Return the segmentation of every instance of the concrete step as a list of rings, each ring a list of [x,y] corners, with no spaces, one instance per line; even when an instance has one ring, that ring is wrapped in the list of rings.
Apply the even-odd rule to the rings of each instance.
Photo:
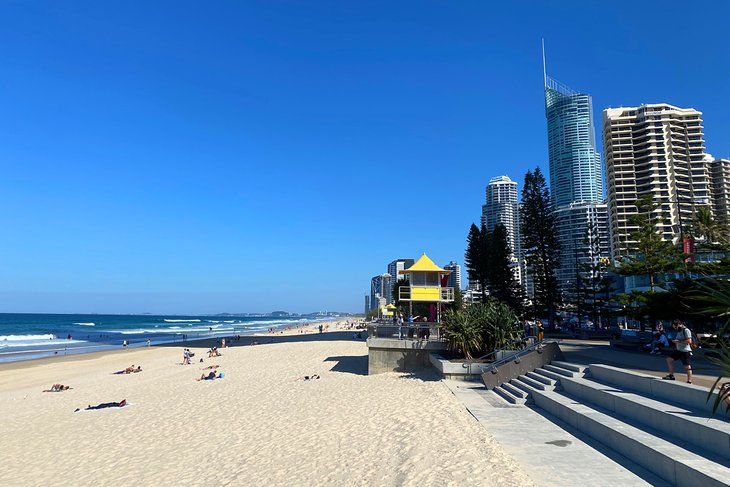
[[[626,370],[611,366],[598,364],[590,364],[588,372],[588,377],[605,384],[611,384],[625,390],[630,390],[669,404],[678,405],[697,411],[703,411],[709,418],[717,393],[713,393],[712,397],[708,400],[708,389],[678,380],[672,381],[663,380],[659,377]],[[719,418],[724,418],[724,411],[720,410],[715,415]]]
[[[535,372],[527,372],[526,376],[535,380],[554,387],[557,383],[557,380],[554,379],[543,375],[541,375]]]
[[[533,404],[530,395],[531,391],[535,388],[518,379],[512,379],[511,384],[518,388],[525,394],[526,404]]]
[[[584,373],[587,368],[589,367],[580,365],[567,362],[559,361],[551,361],[551,365],[557,366],[568,370],[580,373]]]
[[[564,378],[561,382],[563,391],[582,402],[596,405],[609,412],[625,418],[640,429],[645,425],[658,432],[671,441],[674,439],[692,444],[697,452],[703,450],[712,453],[704,456],[718,456],[723,460],[730,461],[730,423],[719,419],[709,418],[701,411],[675,406],[626,390],[617,389],[614,385],[606,384],[583,378]]]
[[[557,385],[559,385],[561,379],[567,376],[551,371],[544,368],[535,369],[534,373],[551,379],[557,382]]]
[[[517,380],[539,390],[553,390],[554,386],[549,385],[537,380],[531,378],[526,375],[520,375]]]
[[[593,407],[578,402],[572,398],[554,391],[544,391],[534,390],[531,396],[537,407],[541,408],[620,454],[630,459],[675,486],[710,487],[728,487],[730,480],[730,468],[707,459],[678,444],[666,440],[648,431],[636,427]]]
[[[515,396],[501,386],[498,386],[491,390],[507,402],[511,404],[520,405],[524,405],[526,402],[526,398],[520,397]]]
[[[510,392],[513,396],[521,398],[527,398],[527,393],[518,387],[510,383],[505,383],[500,386]]]
[[[575,377],[581,374],[577,373],[579,372],[575,372],[556,365],[549,364],[542,367],[542,368],[549,371],[553,372],[562,376],[571,377]]]

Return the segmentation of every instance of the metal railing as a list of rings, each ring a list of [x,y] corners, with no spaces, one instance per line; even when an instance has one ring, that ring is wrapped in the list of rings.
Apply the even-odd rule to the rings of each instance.
[[[482,372],[482,373],[491,372],[496,375],[497,370],[500,366],[513,361],[519,363],[519,358],[534,351],[541,353],[544,346],[549,343],[559,343],[559,340],[551,339],[539,341],[520,349],[493,362],[488,364],[479,366]]]
[[[403,326],[384,324],[371,325],[369,336],[377,338],[410,339],[415,340],[425,339],[428,340],[441,340],[440,331],[440,326],[436,323],[423,323],[410,326],[404,324]]]
[[[448,287],[443,287],[445,288],[441,288],[441,301],[450,301],[448,302],[454,301],[454,288]]]

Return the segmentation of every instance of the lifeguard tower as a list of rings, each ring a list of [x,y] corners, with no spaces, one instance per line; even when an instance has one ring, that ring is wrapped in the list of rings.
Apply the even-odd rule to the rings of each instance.
[[[441,303],[448,303],[454,301],[454,289],[451,287],[445,287],[441,285],[451,271],[439,267],[424,253],[412,266],[407,269],[399,271],[399,274],[404,275],[409,281],[409,286],[401,286],[399,289],[399,300],[409,302],[409,313],[412,317],[413,302],[435,303],[436,307],[436,323],[440,323]]]
[[[445,342],[438,338],[429,340],[431,323],[420,323],[416,328],[420,330],[429,330],[423,336],[406,338],[400,326],[374,325],[367,340],[368,350],[368,374],[374,374],[391,371],[412,372],[431,367],[431,354],[443,352],[447,348]],[[450,272],[437,266],[427,255],[424,254],[409,268],[398,273],[407,277],[409,281],[408,285],[399,287],[398,295],[399,301],[409,301],[409,314],[413,316],[413,302],[434,304],[435,313],[431,313],[436,323],[440,323],[441,303],[454,302],[454,289],[446,286],[446,279]]]
[[[380,317],[383,318],[389,318],[394,316],[397,308],[393,304],[389,304],[386,306],[381,306],[380,311]]]

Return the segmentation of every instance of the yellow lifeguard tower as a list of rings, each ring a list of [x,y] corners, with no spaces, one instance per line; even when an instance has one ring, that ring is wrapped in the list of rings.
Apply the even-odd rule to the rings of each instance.
[[[381,317],[391,317],[394,315],[396,308],[397,307],[392,304],[388,304],[387,306],[380,307]]]
[[[454,302],[454,289],[451,287],[442,287],[442,278],[448,275],[451,271],[439,267],[424,253],[412,266],[407,269],[399,271],[399,274],[404,275],[409,279],[409,286],[401,286],[399,289],[399,301],[409,301],[409,311],[411,316],[413,302],[419,302],[436,303],[437,313],[437,322],[440,322],[440,303]]]

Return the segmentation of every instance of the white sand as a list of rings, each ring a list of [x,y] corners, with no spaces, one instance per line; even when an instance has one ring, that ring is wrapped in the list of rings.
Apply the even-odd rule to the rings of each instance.
[[[287,485],[364,485],[385,486],[534,485],[442,383],[394,373],[366,376],[367,348],[363,341],[351,341],[348,331],[274,339],[288,342],[223,349],[223,357],[209,360],[202,349],[194,349],[196,364],[182,366],[182,347],[136,349],[92,357],[74,357],[21,366],[17,365],[0,367],[0,413],[2,432],[0,485],[6,486],[51,485]],[[203,366],[220,363],[225,379],[196,383]],[[76,407],[126,399],[129,407],[74,413]],[[142,364],[143,373],[119,376],[109,374],[132,364]],[[56,382],[72,385],[74,389],[61,393],[41,393]],[[319,373],[321,380],[295,381],[299,377]],[[204,365],[196,362],[201,356],[206,356]]]

